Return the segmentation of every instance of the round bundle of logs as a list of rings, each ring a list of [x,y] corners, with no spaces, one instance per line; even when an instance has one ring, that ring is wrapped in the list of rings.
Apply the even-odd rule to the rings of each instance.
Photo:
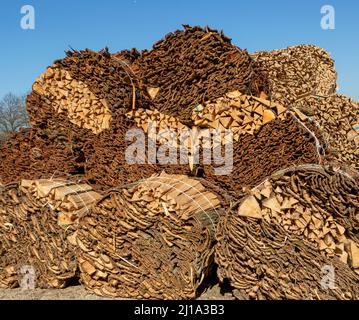
[[[218,219],[221,214],[222,199],[203,186],[199,180],[195,180],[183,175],[170,175],[162,173],[130,186],[111,191],[93,206],[89,213],[81,219],[76,240],[79,248],[78,256],[82,283],[89,289],[100,296],[160,299],[174,299],[195,298],[199,287],[213,266],[215,232]]]
[[[341,171],[334,171],[330,168],[311,164],[285,169],[276,173],[259,185],[248,192],[247,196],[243,198],[238,210],[238,216],[262,219],[269,223],[281,225],[288,234],[304,237],[315,245],[322,254],[328,258],[337,257],[359,273],[359,191],[359,184],[346,173]]]
[[[123,116],[124,112],[134,109],[139,106],[147,107],[147,94],[142,93],[138,87],[138,83],[130,64],[123,60],[111,56],[107,49],[96,52],[88,50],[67,52],[67,57],[56,61],[33,84],[33,91],[27,101],[27,108],[32,126],[51,127],[58,128],[60,120],[65,121],[61,125],[66,128],[71,129],[70,123],[96,134],[117,124],[116,118]]]
[[[218,274],[220,281],[227,282],[238,291],[239,295],[244,299],[274,300],[283,299],[307,300],[316,299],[322,300],[333,299],[358,299],[359,295],[358,285],[359,277],[347,265],[336,258],[327,258],[321,254],[315,245],[303,237],[290,233],[279,224],[269,223],[265,219],[248,217],[240,215],[238,211],[240,204],[233,206],[226,216],[220,219],[217,231],[216,261],[218,265]]]
[[[336,162],[341,165],[351,167],[359,171],[359,103],[349,98],[342,95],[334,95],[326,98],[316,97],[311,97],[300,100],[295,104],[297,108],[313,118],[320,126],[329,149],[331,160]]]
[[[50,178],[54,176],[59,177],[64,175],[69,176],[74,176],[83,173],[85,161],[81,147],[81,143],[76,139],[72,140],[64,134],[55,130],[23,129],[11,136],[0,150],[0,182],[4,184],[20,181],[22,179],[31,179]]]
[[[268,87],[265,75],[257,70],[257,66],[246,50],[242,50],[231,44],[231,40],[222,34],[209,28],[193,27],[184,25],[184,29],[169,34],[162,40],[156,43],[151,51],[144,51],[136,63],[139,65],[139,78],[153,100],[155,107],[162,113],[176,117],[185,123],[190,123],[192,111],[199,103],[221,97],[228,91],[238,90],[246,94],[258,95],[262,91],[267,91]]]
[[[22,283],[24,278],[30,280],[24,273],[33,276],[30,286],[41,288],[62,288],[69,284],[77,275],[78,266],[75,254],[75,234],[77,227],[77,221],[79,217],[86,213],[92,203],[98,200],[100,195],[92,190],[89,185],[61,180],[22,180],[21,184],[14,187],[11,195],[15,201],[15,205],[6,202],[3,207],[5,213],[1,212],[3,218],[11,220],[6,226],[11,232],[0,234],[1,242],[8,243],[13,242],[13,248],[1,267],[7,269],[11,268],[17,278],[13,285],[26,286],[30,284]]]
[[[311,45],[299,45],[277,50],[256,52],[252,56],[259,70],[267,74],[271,93],[271,98],[275,101],[288,105],[305,96],[318,95],[324,96],[335,93],[337,86],[336,84],[337,76],[334,65],[334,62],[326,51],[319,47]]]

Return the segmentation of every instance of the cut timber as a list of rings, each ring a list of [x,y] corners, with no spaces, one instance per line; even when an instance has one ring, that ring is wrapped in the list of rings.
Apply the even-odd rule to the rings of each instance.
[[[54,102],[52,104],[54,112],[61,113],[67,112],[69,120],[77,126],[92,130],[96,134],[110,127],[110,123],[112,118],[110,109],[91,92],[86,82],[76,81],[71,76],[69,72],[54,65],[51,69],[53,72],[57,73],[62,80],[57,81],[47,77],[47,71],[43,75],[32,87],[33,91]],[[77,108],[72,107],[71,101],[74,101],[77,96],[82,96],[81,101]],[[69,91],[60,89],[68,86],[70,89]],[[89,113],[96,114],[96,116],[89,116]]]
[[[251,196],[247,198],[243,202],[238,209],[238,213],[240,217],[241,216],[255,218],[261,219],[262,217],[262,215],[260,207],[255,197]]]
[[[161,88],[157,88],[147,87],[147,91],[151,98],[151,99],[155,99],[155,98],[157,95],[160,89]]]
[[[287,109],[285,107],[262,98],[258,98],[253,96],[247,96],[236,91],[228,93],[224,96],[213,101],[205,103],[201,110],[193,110],[192,115],[192,119],[197,126],[206,127],[217,129],[231,129],[236,137],[237,142],[246,132],[253,135],[260,130],[262,126],[276,119],[284,119],[284,113]]]
[[[275,119],[276,117],[276,115],[270,110],[264,110],[263,115],[263,124],[265,124]]]
[[[359,269],[359,249],[357,245],[354,241],[349,241],[349,247],[350,245],[349,254],[351,260],[351,264],[353,268],[358,269]]]

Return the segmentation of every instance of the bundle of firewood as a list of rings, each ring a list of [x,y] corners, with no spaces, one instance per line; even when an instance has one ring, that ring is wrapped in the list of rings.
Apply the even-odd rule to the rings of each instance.
[[[70,127],[70,122],[80,128],[87,129],[96,134],[117,124],[116,118],[122,116],[124,112],[135,108],[141,105],[143,107],[147,105],[147,95],[142,93],[138,87],[138,82],[129,64],[125,61],[114,57],[106,49],[97,53],[89,50],[68,52],[65,59],[55,61],[36,81],[33,86],[33,92],[27,100],[27,108],[32,126],[55,127],[59,120],[59,114],[65,123],[61,123],[65,127]]]
[[[114,190],[98,202],[88,214],[81,219],[76,239],[79,249],[78,254],[82,281],[87,288],[99,295],[136,298],[166,299],[195,298],[199,286],[204,280],[212,265],[213,255],[214,236],[218,219],[221,213],[221,200],[198,181],[183,175],[169,175],[162,173],[126,188]]]
[[[262,93],[260,97],[250,96],[242,94],[238,91],[228,93],[223,97],[217,99],[213,102],[206,103],[198,106],[193,110],[192,115],[195,125],[202,127],[208,127],[217,130],[223,131],[226,129],[232,129],[234,140],[238,141],[245,134],[253,134],[259,130],[263,125],[275,119],[285,119],[284,113],[288,109],[277,103],[267,100],[267,95]]]
[[[271,96],[274,101],[288,105],[305,96],[317,95],[324,96],[332,94],[336,91],[336,84],[337,76],[334,65],[334,62],[326,51],[319,47],[311,45],[299,45],[277,50],[256,52],[252,56],[259,70],[266,73],[269,80]]]
[[[129,113],[127,117],[132,117],[137,126],[147,134],[155,134],[157,144],[164,144],[171,148],[177,148],[178,154],[181,148],[187,147],[189,170],[194,174],[198,174],[198,168],[205,178],[234,195],[244,187],[252,187],[279,169],[293,165],[320,162],[325,148],[320,132],[315,124],[299,110],[295,108],[290,111],[281,105],[267,100],[262,96],[261,98],[244,95],[235,90],[212,102],[199,105],[192,115],[195,126],[189,127],[184,124],[174,117],[166,115],[158,111],[140,109],[133,113]],[[203,158],[203,154],[211,154],[212,158],[216,154],[223,156],[223,163],[206,163]],[[233,143],[233,153],[223,155],[226,143]],[[197,163],[193,164],[195,151],[200,152]],[[178,166],[178,170],[185,170],[186,166]],[[223,174],[218,174],[218,168],[222,168]],[[226,162],[226,156],[229,160],[233,155],[233,161]],[[232,168],[226,169],[225,164]],[[185,132],[192,132],[186,136]]]
[[[64,134],[58,131],[52,130],[28,129],[24,129],[19,132],[12,135],[0,150],[0,182],[5,184],[13,182],[17,182],[23,179],[33,179],[57,177],[75,175],[83,173],[85,161],[81,147],[77,140],[71,140]]]
[[[297,108],[302,110],[305,113],[313,117],[313,118],[320,126],[327,144],[330,151],[331,160],[343,165],[347,165],[359,170],[359,104],[351,99],[341,95],[334,95],[326,98],[314,97],[306,98],[301,100],[296,103]]]
[[[75,254],[76,243],[74,239],[78,218],[86,213],[92,203],[98,200],[100,195],[92,190],[89,185],[59,180],[44,180],[22,180],[21,184],[11,188],[14,205],[4,197],[1,214],[1,218],[9,220],[9,224],[5,224],[5,228],[9,228],[10,232],[2,232],[0,236],[1,242],[8,243],[13,242],[11,252],[6,254],[7,258],[2,266],[6,270],[11,268],[18,280],[12,284],[13,286],[21,284],[22,270],[25,266],[30,266],[34,275],[35,286],[41,288],[64,288],[76,275],[78,266]]]
[[[346,173],[340,171],[336,172],[329,168],[313,165],[305,165],[280,171],[275,174],[258,186],[249,191],[249,195],[243,198],[237,214],[241,216],[262,219],[269,223],[281,225],[288,233],[303,237],[314,243],[321,253],[330,258],[336,256],[343,262],[348,264],[359,272],[359,238],[358,234],[359,226],[359,187],[355,180]]]
[[[138,64],[139,74],[143,87],[147,89],[154,102],[155,107],[162,113],[173,116],[186,123],[191,121],[192,110],[199,104],[205,101],[213,100],[222,96],[229,91],[238,90],[246,94],[258,95],[263,91],[267,91],[267,81],[265,75],[258,71],[255,63],[246,50],[242,50],[232,44],[230,39],[215,30],[208,28],[184,26],[184,30],[179,30],[169,34],[162,40],[156,43],[151,51],[144,51],[141,56],[135,64]]]
[[[237,290],[241,298],[248,299],[321,299],[359,299],[358,285],[359,277],[347,265],[336,258],[329,259],[321,255],[317,247],[306,239],[293,233],[289,233],[279,224],[271,223],[260,217],[253,218],[242,216],[240,206],[236,205],[230,210],[226,216],[220,220],[217,232],[216,261],[218,265],[218,274],[220,281],[228,281],[233,288]]]

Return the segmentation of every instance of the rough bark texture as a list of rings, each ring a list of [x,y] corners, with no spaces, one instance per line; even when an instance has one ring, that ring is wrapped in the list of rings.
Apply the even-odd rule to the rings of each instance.
[[[72,139],[59,131],[32,129],[23,129],[20,132],[13,134],[0,150],[0,183],[7,184],[13,182],[17,182],[23,179],[33,179],[57,177],[66,177],[75,176],[83,173],[85,161],[80,141],[75,138]]]
[[[127,188],[114,190],[97,203],[93,208],[80,222],[77,238],[82,282],[89,289],[100,295],[135,298],[172,299],[195,298],[200,285],[213,265],[214,235],[218,219],[221,213],[221,201],[215,194],[207,190],[199,181],[180,175],[168,175],[163,173]]]
[[[78,266],[75,254],[74,232],[76,231],[78,218],[86,212],[91,204],[99,199],[100,195],[92,190],[89,185],[61,180],[42,180],[22,180],[21,184],[8,185],[0,189],[0,219],[5,222],[1,224],[0,235],[1,251],[5,251],[0,267],[0,285],[6,287],[15,287],[21,285],[28,285],[21,283],[27,271],[34,278],[33,285],[39,288],[63,288],[76,276]]]
[[[231,44],[231,40],[222,34],[208,28],[184,26],[184,30],[179,30],[168,34],[165,38],[154,45],[152,50],[144,52],[138,61],[140,78],[143,86],[149,90],[155,88],[159,89],[153,100],[155,106],[160,112],[177,117],[186,123],[191,122],[191,114],[193,109],[202,102],[219,98],[229,91],[238,90],[244,93],[258,95],[263,91],[268,91],[266,78],[264,74],[258,72],[256,65],[246,50],[242,50]]]
[[[359,171],[359,103],[343,95],[334,95],[326,98],[314,97],[306,98],[296,102],[296,107],[312,117],[319,125],[326,141],[330,152],[330,161],[335,162],[342,166],[350,167]]]
[[[256,52],[252,56],[259,70],[266,73],[268,77],[270,86],[271,98],[275,101],[288,106],[297,100],[305,96],[310,96],[314,95],[325,96],[332,94],[336,91],[337,86],[336,84],[337,76],[334,65],[334,62],[326,51],[318,46],[310,45],[299,45],[277,50]]]

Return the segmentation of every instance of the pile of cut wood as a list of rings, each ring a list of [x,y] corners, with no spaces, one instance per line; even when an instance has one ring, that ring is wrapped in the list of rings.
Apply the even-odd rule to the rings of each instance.
[[[337,76],[334,66],[334,62],[326,51],[318,46],[308,45],[299,45],[277,50],[256,52],[252,56],[259,70],[267,74],[272,99],[287,105],[297,101],[299,99],[310,96],[327,96],[335,93],[337,86],[336,82]]]
[[[196,297],[197,289],[213,266],[215,233],[217,222],[222,211],[220,199],[213,193],[209,191],[197,180],[181,175],[159,174],[125,189],[113,190],[93,207],[90,213],[81,219],[77,237],[81,278],[84,284],[96,293],[101,295],[137,298],[157,298],[172,299]]]
[[[29,287],[62,288],[78,280],[89,290],[101,296],[158,299],[193,299],[214,280],[232,290],[234,296],[247,299],[359,299],[359,293],[359,126],[359,104],[351,99],[336,94],[336,74],[333,61],[324,50],[315,46],[296,46],[270,52],[249,53],[235,46],[223,33],[209,28],[187,26],[171,33],[146,51],[126,50],[112,54],[106,49],[96,52],[89,50],[67,52],[65,58],[54,62],[35,82],[27,101],[27,109],[32,127],[14,134],[0,150],[0,288]]]
[[[32,266],[36,286],[42,288],[62,288],[73,279],[77,271],[77,265],[73,235],[78,219],[88,211],[91,204],[99,199],[100,195],[92,190],[92,187],[86,184],[57,180],[41,180],[23,180],[18,184],[12,184],[1,188],[0,219],[4,221],[1,225],[0,233],[1,245],[0,251],[4,251],[5,269],[0,268],[0,279],[3,278],[13,286],[20,285],[23,274],[22,270],[24,266]]]

